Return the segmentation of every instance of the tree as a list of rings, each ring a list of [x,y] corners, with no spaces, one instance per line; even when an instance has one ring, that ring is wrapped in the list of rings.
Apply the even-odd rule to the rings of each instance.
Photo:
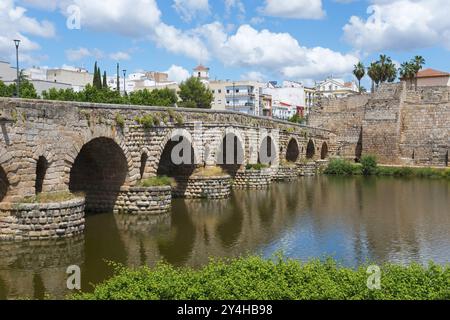
[[[93,80],[92,86],[93,85],[95,88],[97,85],[97,77],[98,73],[97,60],[94,65]]]
[[[129,96],[129,100],[130,104],[136,105],[159,106],[174,106],[178,99],[175,90],[171,90],[167,88],[162,89],[156,89],[151,91],[146,89],[133,92],[131,92]]]
[[[22,69],[19,74],[20,84],[20,97],[22,98],[31,99],[35,99],[39,98],[39,97],[33,85],[24,74]],[[17,78],[13,83],[6,87],[7,89],[3,92],[7,95],[4,96],[12,96],[16,94],[17,90]]]
[[[417,71],[417,66],[413,63],[415,62],[409,61],[411,62],[406,62],[402,63],[400,68],[399,70],[401,78],[410,84],[409,87],[411,88],[413,82],[416,77]]]
[[[292,117],[288,119],[289,122],[301,124],[305,122],[305,118],[304,118],[297,113],[296,114],[292,116]]]
[[[185,81],[180,84],[180,90],[179,95],[182,100],[183,101],[179,104],[183,107],[192,108],[202,108],[206,109],[211,108],[211,103],[213,100],[213,94],[198,78],[192,77]]]
[[[358,86],[360,94],[361,92],[361,80],[365,75],[365,67],[363,63],[361,62],[358,63],[358,64],[354,66],[353,74],[354,74],[358,81]]]
[[[410,62],[414,64],[414,69],[415,73],[414,75],[415,85],[415,89],[417,92],[418,81],[417,76],[418,72],[422,69],[424,64],[425,64],[425,59],[421,56],[415,56],[413,60]]]
[[[106,71],[104,71],[103,76],[103,81],[102,86],[104,89],[108,89],[107,80],[107,76]]]
[[[377,84],[377,87],[380,81],[381,77],[381,69],[379,64],[373,61],[368,69],[368,76],[371,78],[372,82],[372,88],[371,90],[373,94],[375,91],[375,84]]]

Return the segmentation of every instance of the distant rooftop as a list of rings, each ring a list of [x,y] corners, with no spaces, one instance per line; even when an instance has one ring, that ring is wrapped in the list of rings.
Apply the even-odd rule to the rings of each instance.
[[[210,69],[206,67],[201,64],[194,69],[196,71],[209,71]]]
[[[426,69],[425,69],[418,72],[417,77],[417,78],[421,78],[440,77],[445,77],[445,76],[449,77],[450,75],[450,73],[445,72],[437,70],[430,68]]]

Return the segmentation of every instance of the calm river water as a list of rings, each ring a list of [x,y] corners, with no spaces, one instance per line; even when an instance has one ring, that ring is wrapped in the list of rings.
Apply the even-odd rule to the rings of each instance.
[[[369,261],[379,263],[389,261],[399,263],[419,262],[425,264],[430,260],[443,264],[450,262],[450,182],[442,180],[378,178],[364,178],[318,177],[314,178],[304,178],[292,183],[275,184],[269,190],[255,191],[234,191],[232,199],[216,201],[190,201],[179,199],[174,201],[172,213],[163,217],[140,217],[106,214],[87,216],[85,236],[59,241],[16,243],[0,243],[0,299],[26,297],[43,298],[45,293],[55,297],[63,297],[66,293],[66,270],[69,265],[80,265],[82,273],[82,285],[84,290],[92,290],[92,283],[97,283],[112,275],[107,261],[119,262],[130,266],[151,265],[162,259],[174,265],[199,267],[206,263],[211,256],[228,257],[249,253],[257,253],[269,257],[280,250],[287,256],[305,261],[312,258],[334,257],[347,266],[354,266]]]

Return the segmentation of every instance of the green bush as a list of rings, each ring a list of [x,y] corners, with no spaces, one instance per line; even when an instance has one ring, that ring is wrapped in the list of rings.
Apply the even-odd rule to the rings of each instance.
[[[450,299],[450,267],[431,264],[427,267],[416,264],[405,266],[387,264],[381,267],[381,290],[369,290],[367,286],[368,275],[366,265],[355,269],[342,267],[332,259],[324,261],[315,260],[305,263],[290,259],[286,260],[280,258],[268,260],[258,257],[248,257],[225,260],[213,260],[199,271],[188,268],[176,268],[162,262],[153,269],[145,267],[134,270],[115,265],[116,273],[112,278],[94,287],[93,293],[83,293],[69,296],[70,299],[105,300],[277,300],[395,300],[399,299],[414,300],[437,300]]]
[[[362,166],[362,174],[366,176],[375,175],[377,172],[377,162],[376,157],[372,156],[368,155],[370,156],[363,156],[360,161]]]
[[[175,180],[172,178],[165,176],[159,176],[157,177],[153,177],[146,179],[140,181],[139,186],[146,187],[168,186],[172,186],[175,184]]]
[[[360,165],[354,164],[346,160],[342,159],[332,159],[327,167],[324,172],[325,174],[330,175],[357,175],[362,173],[361,169],[362,170]]]
[[[246,170],[255,170],[260,171],[264,169],[269,168],[269,165],[265,164],[260,163],[256,164],[247,164],[246,166]]]
[[[116,113],[115,118],[115,119],[117,126],[119,126],[122,130],[125,126],[125,119],[120,113]]]
[[[143,126],[145,129],[149,129],[159,124],[159,119],[154,118],[152,115],[148,114],[147,114],[143,116],[139,118],[140,117],[135,118],[136,122]],[[158,124],[157,122],[158,120]]]

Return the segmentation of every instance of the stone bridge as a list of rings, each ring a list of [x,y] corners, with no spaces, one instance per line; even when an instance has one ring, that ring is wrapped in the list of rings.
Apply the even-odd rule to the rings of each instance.
[[[244,170],[246,165],[259,163],[262,150],[269,154],[275,149],[271,168],[277,168],[287,161],[299,163],[327,158],[336,152],[336,136],[328,130],[314,128],[271,119],[223,111],[219,112],[209,110],[131,106],[0,98],[0,202],[16,202],[25,197],[37,194],[68,191],[86,193],[86,206],[103,210],[112,208],[120,188],[136,186],[140,180],[159,175],[188,177],[198,167],[221,165],[219,158],[228,156],[224,142],[226,137],[232,137],[236,149],[242,150],[243,162],[235,161],[233,165],[224,165],[224,170],[232,176],[239,170]],[[192,164],[173,164],[170,155],[180,141],[189,143],[192,148]]]

